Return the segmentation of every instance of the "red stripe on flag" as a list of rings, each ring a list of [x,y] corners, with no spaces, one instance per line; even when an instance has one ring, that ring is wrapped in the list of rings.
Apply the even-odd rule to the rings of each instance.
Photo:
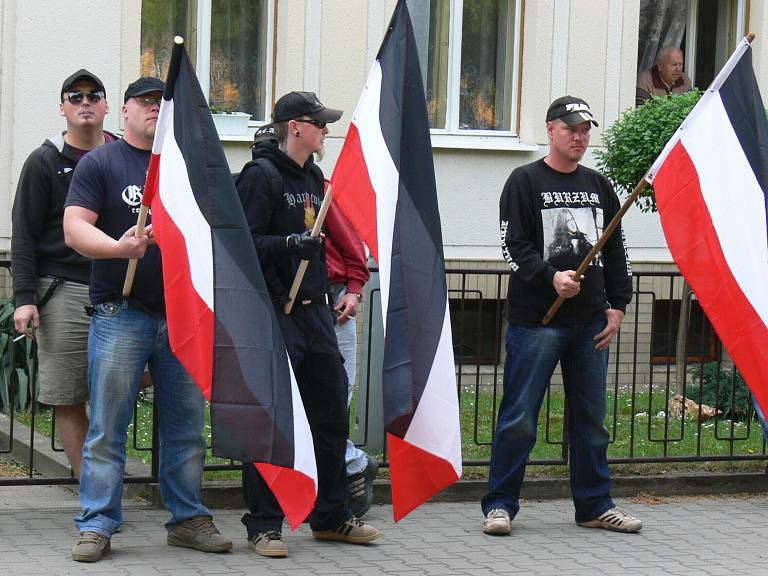
[[[392,499],[394,520],[398,521],[404,517],[421,504],[443,489],[459,479],[453,466],[450,462],[407,442],[393,434],[387,433],[387,448],[389,456]]]
[[[153,153],[150,158],[142,199],[142,204],[150,208],[159,186],[159,167],[160,155]]]
[[[160,195],[156,195],[152,207],[153,228],[159,244],[163,245],[163,252],[175,256],[163,258],[163,273],[166,310],[167,318],[174,318],[174,329],[169,331],[170,344],[174,354],[198,385],[207,400],[211,400],[213,361],[214,313],[198,294],[192,282],[186,245],[183,235],[163,206]]]
[[[332,182],[334,200],[369,248],[374,258],[378,261],[378,249],[376,195],[369,174],[361,143],[359,132],[355,124],[351,122],[344,144],[333,173]]]
[[[315,481],[310,477],[294,469],[266,463],[254,463],[254,465],[274,494],[280,505],[292,530],[296,529],[307,517],[314,506],[316,496]]]
[[[682,142],[677,142],[653,181],[658,208],[668,245],[681,272],[690,284],[708,318],[761,406],[768,407],[768,371],[764,370],[768,363],[768,329],[740,287],[727,262],[702,193],[698,173]]]

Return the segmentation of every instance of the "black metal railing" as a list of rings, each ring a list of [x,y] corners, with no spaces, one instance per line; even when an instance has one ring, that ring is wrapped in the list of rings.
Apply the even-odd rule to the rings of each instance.
[[[727,356],[708,321],[693,298],[688,299],[682,278],[675,272],[637,272],[633,279],[634,297],[611,350],[607,386],[608,410],[605,424],[610,434],[609,460],[613,463],[705,462],[766,459],[766,448],[759,424],[755,421],[748,391]],[[490,447],[501,397],[506,324],[503,313],[508,273],[497,269],[448,269],[447,274],[458,390],[462,416],[464,464],[484,466],[489,464]],[[71,476],[38,476],[35,471],[41,417],[50,421],[47,449],[60,452],[56,438],[55,420],[33,402],[29,413],[23,416],[14,411],[13,403],[0,418],[0,454],[22,461],[23,474],[9,478],[0,478],[0,484],[74,484]],[[566,438],[567,413],[559,372],[555,373],[546,396],[539,421],[539,439],[531,455],[532,465],[565,465],[569,459]],[[375,373],[359,369],[356,414],[359,425],[352,438],[362,446],[384,446],[383,431],[371,429],[372,415],[379,409]],[[125,478],[127,482],[146,482],[157,480],[157,442],[141,442],[136,424],[128,441],[134,450],[152,451],[148,473]],[[377,288],[367,297],[364,323],[371,324],[379,302]],[[206,471],[240,470],[239,463],[222,461],[207,464]],[[679,340],[680,309],[691,309],[686,328],[687,344]],[[368,354],[383,344],[376,341],[374,330],[365,330]],[[27,456],[18,458],[18,444],[23,439]],[[383,466],[387,465],[386,452],[378,454]],[[684,353],[678,354],[679,346],[686,345]],[[362,358],[359,366],[371,364]]]

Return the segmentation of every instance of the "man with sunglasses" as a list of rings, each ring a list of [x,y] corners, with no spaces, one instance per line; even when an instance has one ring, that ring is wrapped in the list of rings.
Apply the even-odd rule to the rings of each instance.
[[[160,79],[143,77],[127,86],[122,111],[125,129],[124,138],[87,156],[77,167],[65,205],[64,231],[67,244],[91,260],[90,298],[93,308],[89,340],[88,369],[91,415],[84,451],[80,488],[81,514],[74,520],[81,534],[71,553],[74,561],[97,562],[110,548],[111,537],[123,523],[120,503],[124,473],[126,433],[133,413],[144,370],[148,364],[154,387],[154,402],[159,423],[159,484],[164,505],[173,517],[166,523],[168,544],[209,552],[224,552],[232,549],[232,542],[221,535],[213,524],[210,511],[201,503],[201,484],[206,445],[202,435],[204,423],[204,399],[199,389],[171,351],[168,338],[160,251],[153,241],[151,223],[140,237],[135,232],[164,86]],[[128,263],[130,258],[138,259],[131,296],[121,296]]]
[[[380,531],[354,517],[348,505],[349,489],[346,473],[345,453],[348,434],[347,398],[347,380],[335,334],[322,237],[309,236],[324,197],[324,177],[313,157],[322,155],[328,124],[339,120],[343,111],[326,108],[312,92],[291,92],[277,100],[273,114],[275,137],[257,142],[253,148],[253,160],[246,165],[237,180],[237,188],[252,233],[311,428],[318,471],[318,496],[309,520],[314,539],[366,544],[380,538]],[[268,557],[286,557],[289,551],[282,537],[283,513],[277,501],[254,466],[243,463],[243,495],[249,511],[243,516],[250,547],[258,554]],[[290,314],[283,312],[290,288],[301,260],[308,260],[308,266]],[[274,186],[274,179],[279,179],[282,185]]]
[[[37,341],[39,366],[38,401],[53,406],[57,431],[75,478],[80,478],[83,445],[88,425],[85,403],[88,397],[87,378],[87,343],[89,320],[83,311],[88,302],[88,285],[90,261],[65,245],[62,227],[64,204],[74,170],[81,158],[91,150],[116,139],[115,135],[103,130],[104,119],[109,110],[104,85],[98,77],[82,68],[64,80],[60,93],[59,112],[66,120],[66,130],[49,138],[26,159],[18,184],[12,212],[12,266],[15,303],[14,324],[17,331]]]

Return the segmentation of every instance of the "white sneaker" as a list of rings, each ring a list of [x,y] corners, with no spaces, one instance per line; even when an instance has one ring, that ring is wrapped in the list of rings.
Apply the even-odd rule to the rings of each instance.
[[[638,519],[629,515],[623,510],[617,507],[608,510],[598,517],[590,521],[577,523],[581,526],[593,528],[597,528],[626,533],[634,533],[639,531],[642,527],[642,522]]]
[[[511,521],[509,513],[503,509],[493,509],[488,514],[483,525],[483,533],[491,535],[508,535],[511,531]]]

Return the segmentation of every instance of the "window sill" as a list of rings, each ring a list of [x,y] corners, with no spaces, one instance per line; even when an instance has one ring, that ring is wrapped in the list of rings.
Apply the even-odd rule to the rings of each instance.
[[[246,134],[239,135],[225,134],[219,133],[219,137],[222,142],[247,142],[252,143],[256,131],[261,125],[249,125]]]
[[[500,150],[532,152],[538,151],[540,145],[521,143],[518,137],[509,135],[450,134],[433,132],[431,135],[432,148],[453,149]]]

